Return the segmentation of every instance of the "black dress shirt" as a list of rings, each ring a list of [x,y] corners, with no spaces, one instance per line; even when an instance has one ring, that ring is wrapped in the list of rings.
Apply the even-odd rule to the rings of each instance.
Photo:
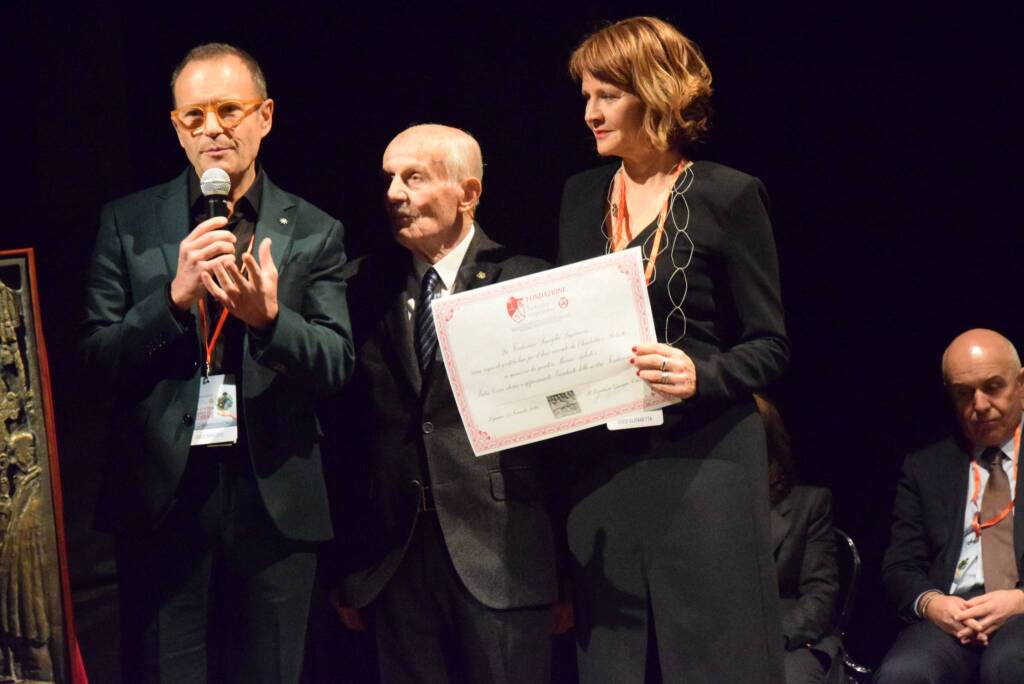
[[[236,236],[236,263],[241,266],[242,256],[253,240],[258,216],[262,191],[262,174],[258,169],[256,178],[246,194],[236,202],[226,228]],[[210,374],[229,373],[236,375],[236,382],[240,381],[245,323],[229,314],[213,352]],[[189,174],[189,199],[191,223],[192,227],[209,218],[206,201],[201,192],[199,178],[194,174]],[[206,309],[209,315],[208,334],[212,335],[224,307],[211,295],[206,294]],[[253,241],[254,252],[256,247]]]

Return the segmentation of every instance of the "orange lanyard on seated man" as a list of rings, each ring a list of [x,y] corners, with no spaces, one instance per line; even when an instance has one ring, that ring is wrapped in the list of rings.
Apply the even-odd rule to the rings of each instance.
[[[1017,476],[1021,435],[1021,426],[1019,423],[1014,434],[1013,459],[1013,471],[1014,495],[1006,507],[996,515],[987,521],[980,521],[979,495],[981,483],[981,469],[977,462],[977,458],[972,460],[972,470],[974,482],[974,489],[971,500],[976,509],[972,523],[972,528],[977,538],[981,537],[982,530],[996,525],[1008,516],[1015,506]],[[993,467],[1002,467],[1001,462],[993,463]]]

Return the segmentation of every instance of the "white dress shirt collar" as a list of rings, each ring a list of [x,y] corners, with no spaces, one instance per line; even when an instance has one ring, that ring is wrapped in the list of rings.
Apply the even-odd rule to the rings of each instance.
[[[455,285],[458,273],[475,233],[475,223],[463,238],[452,250],[436,263],[432,265],[417,255],[413,255],[413,261],[414,271],[418,280],[422,281],[423,276],[431,266],[435,269],[441,278],[444,293],[451,293]]]
[[[1015,433],[1012,433],[999,447],[1001,450],[1003,455],[1012,461],[1016,456],[1014,453]],[[981,455],[988,447],[979,446],[973,446],[973,456],[976,461]]]

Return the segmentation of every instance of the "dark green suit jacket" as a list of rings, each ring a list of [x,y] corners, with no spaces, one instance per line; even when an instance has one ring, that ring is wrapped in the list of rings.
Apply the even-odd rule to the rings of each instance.
[[[191,324],[182,327],[169,308],[168,287],[176,272],[179,244],[190,232],[187,171],[172,181],[106,204],[87,281],[81,352],[85,362],[116,394],[110,464],[98,511],[97,526],[116,532],[154,529],[169,510],[188,458],[199,389],[201,346],[195,310]],[[262,173],[264,186],[255,234],[257,245],[265,236],[272,239],[272,256],[280,274],[278,283],[279,317],[271,328],[257,336],[250,330],[244,335],[240,411],[254,474],[267,512],[287,538],[309,541],[328,540],[332,533],[319,447],[321,432],[313,406],[318,398],[340,392],[352,368],[353,349],[342,269],[345,262],[341,224],[306,201],[280,190]]]

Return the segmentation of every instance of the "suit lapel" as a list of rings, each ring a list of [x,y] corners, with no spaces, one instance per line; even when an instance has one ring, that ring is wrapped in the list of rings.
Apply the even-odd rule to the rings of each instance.
[[[164,259],[169,281],[176,276],[180,244],[194,228],[191,224],[190,209],[188,201],[188,174],[194,172],[191,166],[176,178],[163,186],[152,205],[153,217],[149,229],[155,233],[153,244],[160,244],[160,250]],[[198,306],[192,305],[191,314],[198,320]],[[197,344],[201,344],[199,325],[195,325]]]
[[[292,245],[296,215],[296,206],[291,197],[274,185],[264,171],[263,173],[263,184],[258,221],[255,229],[254,254],[259,262],[258,251],[259,245],[265,236],[271,239],[271,256],[282,277],[286,277],[284,266]]]
[[[460,266],[453,288],[453,294],[478,288],[495,282],[501,271],[501,267],[487,259],[489,255],[500,249],[499,245],[490,240],[477,223],[473,237]],[[425,403],[432,398],[449,396],[452,391],[441,359],[437,359],[434,364],[431,382],[425,384],[420,390]]]
[[[195,227],[190,225],[188,201],[188,187],[187,174],[193,171],[189,168],[162,188],[153,205],[153,218],[149,230],[160,232],[156,241],[160,243],[168,274],[173,278],[176,273],[180,243]]]
[[[390,305],[387,313],[384,318],[384,326],[390,340],[385,342],[382,348],[382,352],[389,348],[394,350],[400,367],[407,378],[415,393],[419,395],[422,389],[422,377],[413,342],[413,323],[409,317],[407,300],[412,294],[412,284],[415,279],[413,275],[408,272],[411,267],[411,262],[405,270],[407,283],[406,287],[401,288]]]
[[[970,454],[957,447],[955,452],[951,452],[949,463],[949,477],[957,484],[954,495],[955,497],[950,506],[953,516],[954,530],[962,530],[969,484],[969,466],[971,458]]]
[[[956,483],[954,487],[940,486],[938,491],[947,492],[947,498],[944,507],[948,513],[947,521],[949,533],[943,578],[948,578],[948,582],[952,581],[962,548],[964,519],[968,492],[969,466],[971,456],[954,438],[947,442],[948,448],[943,455],[942,465],[933,469],[934,476],[942,481]]]
[[[792,526],[792,504],[788,497],[781,501],[771,509],[770,516],[770,527],[773,551],[776,557],[782,544],[789,532]]]
[[[454,293],[475,289],[495,282],[500,272],[500,268],[497,264],[486,260],[485,253],[500,247],[490,239],[477,224],[474,237],[467,251],[455,282]]]
[[[1020,579],[1024,580],[1024,515],[1019,521],[1016,514],[1018,509],[1017,502],[1019,499],[1019,495],[1023,490],[1021,488],[1024,481],[1024,474],[1020,468],[1021,448],[1016,455],[1017,461],[1017,477],[1014,501],[1014,532],[1013,530],[1015,552]]]

